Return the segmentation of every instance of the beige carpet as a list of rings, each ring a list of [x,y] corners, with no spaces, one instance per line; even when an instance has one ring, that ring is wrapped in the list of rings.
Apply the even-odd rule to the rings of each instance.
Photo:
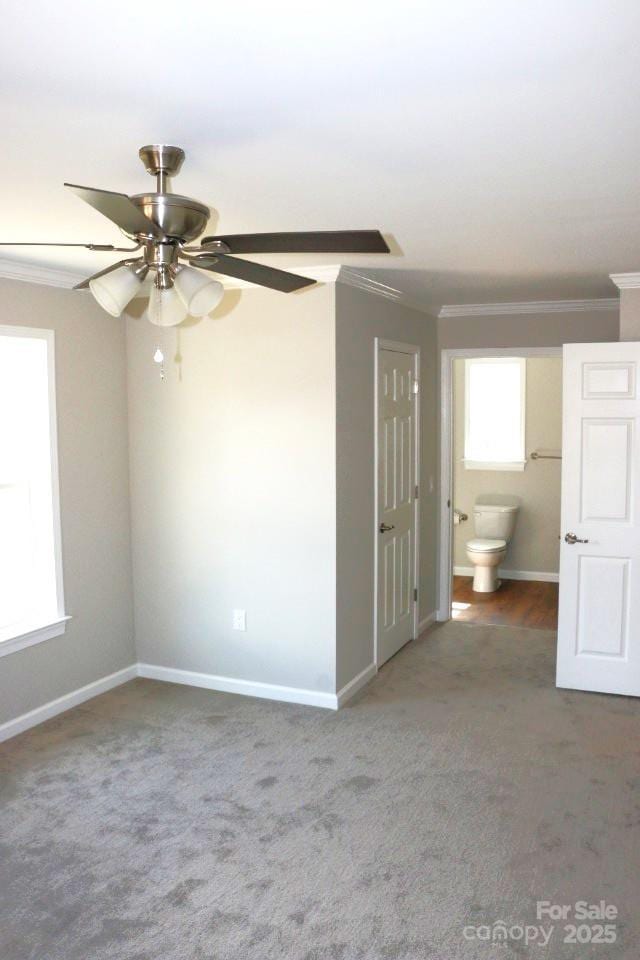
[[[640,940],[640,703],[631,699],[560,691],[553,688],[554,637],[548,632],[448,624],[432,631],[391,660],[357,702],[337,713],[137,679],[1,746],[0,957],[4,960],[307,960],[492,960],[513,957],[637,960]],[[605,901],[618,907],[614,946],[564,944],[563,923],[556,924],[547,947],[525,943],[518,931],[535,925],[538,899],[572,906],[577,900]],[[477,939],[494,933],[499,920],[506,922],[509,939],[503,944]]]

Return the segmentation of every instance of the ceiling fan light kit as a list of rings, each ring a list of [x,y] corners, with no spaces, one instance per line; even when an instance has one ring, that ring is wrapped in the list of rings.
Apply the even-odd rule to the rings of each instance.
[[[175,290],[185,306],[188,315],[195,317],[203,317],[212,311],[220,302],[224,294],[224,285],[218,281],[189,266],[179,266],[174,281]]]
[[[89,281],[89,289],[98,303],[105,311],[115,317],[120,316],[125,308],[139,292],[145,275],[147,271],[138,269],[133,265],[124,265],[104,275],[97,276]]]
[[[161,288],[154,285],[150,293],[146,317],[153,325],[164,327],[178,326],[187,316],[187,311],[181,299],[174,288]]]
[[[315,283],[313,279],[236,257],[240,253],[390,253],[385,240],[377,230],[252,234],[203,237],[199,247],[188,246],[204,232],[210,217],[209,208],[196,200],[169,192],[168,180],[178,174],[186,155],[180,147],[158,144],[141,147],[139,156],[149,174],[156,178],[156,192],[131,195],[65,183],[78,197],[116,224],[135,244],[131,247],[118,247],[106,244],[0,243],[0,246],[75,246],[97,251],[141,252],[139,256],[122,260],[98,272],[77,285],[74,289],[88,288],[102,308],[114,316],[119,316],[133,298],[141,292],[142,283],[150,272],[154,278],[146,315],[157,326],[176,326],[189,315],[199,317],[207,315],[218,305],[224,293],[223,284],[200,271],[229,276],[283,292],[293,292]]]

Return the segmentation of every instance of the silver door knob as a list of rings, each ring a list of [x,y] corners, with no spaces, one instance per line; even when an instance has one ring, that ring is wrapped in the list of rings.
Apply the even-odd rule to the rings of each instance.
[[[577,543],[588,543],[589,541],[588,539],[584,539],[578,538],[573,532],[569,532],[565,535],[564,539],[567,544],[573,545]]]
[[[389,525],[383,522],[381,522],[379,527],[379,531],[380,533],[384,533],[389,531],[395,528],[394,524]]]

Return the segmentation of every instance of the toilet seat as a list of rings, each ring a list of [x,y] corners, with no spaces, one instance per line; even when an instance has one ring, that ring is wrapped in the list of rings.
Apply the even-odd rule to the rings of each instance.
[[[478,538],[469,540],[466,544],[466,549],[473,552],[480,553],[494,553],[505,549],[507,545],[506,541],[502,539],[484,539]]]

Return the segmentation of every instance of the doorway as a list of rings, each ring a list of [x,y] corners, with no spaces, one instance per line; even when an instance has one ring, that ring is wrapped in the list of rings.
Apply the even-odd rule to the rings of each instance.
[[[471,623],[556,630],[558,606],[562,419],[562,348],[531,348],[527,349],[446,350],[442,356],[442,495],[439,618]]]

